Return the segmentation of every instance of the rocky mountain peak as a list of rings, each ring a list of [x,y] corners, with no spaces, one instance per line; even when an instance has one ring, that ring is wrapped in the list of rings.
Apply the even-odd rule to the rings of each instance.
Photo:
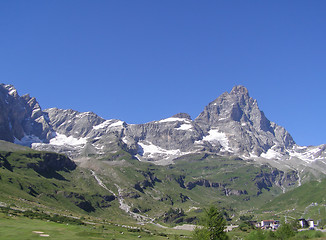
[[[32,98],[27,94],[23,96],[19,96],[17,91],[14,86],[5,84],[0,84],[0,126],[0,136],[2,140],[19,143],[19,144],[24,145],[30,146],[31,143],[38,142],[47,141],[51,130],[49,125],[44,117],[44,114],[39,104],[35,98]]]
[[[190,115],[186,113],[180,113],[173,115],[172,118],[181,118],[185,119],[192,120]]]
[[[141,161],[152,161],[158,164],[170,164],[178,157],[188,154],[203,152],[240,156],[245,158],[274,159],[300,159],[305,162],[313,162],[316,157],[324,159],[326,155],[325,146],[299,148],[295,143],[290,134],[282,127],[268,120],[264,113],[259,109],[257,101],[249,96],[248,90],[242,86],[234,86],[230,92],[226,92],[207,105],[195,120],[191,120],[189,114],[179,113],[169,118],[142,124],[128,124],[119,120],[106,120],[91,112],[80,112],[70,109],[66,110],[55,108],[42,110],[36,99],[27,94],[22,96],[18,95],[17,91],[12,85],[0,84],[0,139],[24,145],[31,146],[35,149],[59,152],[75,158],[89,155],[102,157],[108,154],[116,153],[122,150],[126,151]]]
[[[17,97],[18,95],[18,93],[16,89],[13,85],[9,84],[1,84],[1,86],[2,88],[7,90],[7,94],[13,96],[13,97]]]
[[[72,136],[78,138],[85,137],[93,128],[93,127],[98,125],[104,122],[105,120],[101,118],[92,112],[83,112],[83,113],[70,109],[67,110],[55,108],[45,109],[44,111],[47,115],[50,121],[49,121],[54,130],[58,133],[63,134],[67,136]]]
[[[223,137],[226,149],[232,149],[232,151],[242,155],[249,155],[253,153],[258,156],[274,146],[281,146],[286,148],[295,144],[292,138],[284,129],[269,121],[264,114],[259,108],[256,100],[250,97],[247,89],[242,86],[235,86],[230,93],[225,93],[209,104],[199,116],[194,121],[203,129],[205,134],[207,134],[206,139],[213,139],[210,135],[214,134]]]
[[[250,97],[248,91],[245,87],[241,86],[235,86],[230,93],[225,92],[220,96],[212,102],[207,105],[204,110],[195,120],[196,123],[200,125],[204,129],[209,130],[210,128],[219,126],[227,121],[235,121],[239,122],[248,120],[248,114],[251,110],[255,109],[260,112],[256,103],[257,102]]]
[[[244,95],[249,97],[249,93],[246,87],[239,85],[238,86],[234,86],[231,91],[230,94],[233,95]]]

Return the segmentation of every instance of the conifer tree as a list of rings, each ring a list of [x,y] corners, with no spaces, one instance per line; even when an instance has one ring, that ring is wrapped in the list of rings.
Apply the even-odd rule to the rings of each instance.
[[[222,214],[216,207],[212,206],[207,210],[205,210],[205,215],[203,219],[202,218],[202,223],[203,227],[201,228],[197,228],[195,229],[193,234],[193,238],[197,240],[226,240],[229,238],[228,237],[224,231],[226,224],[226,222]]]

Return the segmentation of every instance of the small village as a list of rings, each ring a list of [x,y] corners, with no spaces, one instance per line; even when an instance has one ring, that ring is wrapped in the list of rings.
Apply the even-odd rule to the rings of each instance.
[[[257,222],[255,223],[255,227],[260,228],[264,230],[277,230],[277,229],[280,225],[280,221],[276,220],[262,220],[261,222]],[[301,218],[301,219],[298,220],[299,226],[300,224],[301,229],[305,229],[314,230],[315,228],[314,220]]]

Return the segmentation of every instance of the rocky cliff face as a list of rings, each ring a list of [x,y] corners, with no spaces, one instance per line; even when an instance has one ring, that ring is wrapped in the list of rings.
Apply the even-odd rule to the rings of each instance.
[[[0,84],[0,137],[4,140],[30,146],[39,150],[48,150],[66,154],[75,159],[83,157],[105,157],[110,158],[125,150],[140,161],[151,161],[157,164],[171,164],[177,158],[184,155],[201,152],[216,153],[223,155],[233,155],[248,159],[252,159],[256,161],[267,162],[278,168],[288,167],[302,170],[308,166],[326,175],[325,161],[326,157],[326,145],[306,147],[297,146],[289,133],[282,127],[268,120],[258,106],[257,101],[250,97],[247,89],[242,86],[235,86],[230,93],[226,92],[212,102],[208,104],[194,121],[187,113],[179,113],[169,118],[142,124],[131,124],[118,120],[106,120],[91,112],[82,113],[72,110],[65,110],[53,108],[42,111],[40,106],[35,99],[27,95],[20,97],[13,86]]]
[[[71,136],[75,138],[83,138],[89,135],[93,129],[93,126],[96,126],[106,121],[95,114],[91,112],[82,113],[70,109],[68,110],[64,110],[55,108],[51,108],[44,111],[47,115],[50,124],[53,128],[58,134],[63,134],[69,137]]]
[[[42,110],[35,98],[31,98],[28,94],[23,96],[19,96],[16,89],[12,85],[8,85],[0,84],[0,139],[11,142],[16,142],[23,145],[29,145],[34,142],[47,142],[51,137],[51,127],[48,122],[45,115]]]
[[[172,159],[187,153],[193,152],[199,149],[194,143],[202,139],[203,133],[199,126],[191,120],[190,116],[186,114],[177,114],[170,118],[138,125],[127,125],[123,134],[122,140],[128,145],[130,144],[136,144],[138,149],[137,156],[140,160],[145,160],[167,162],[171,162]]]
[[[271,148],[276,149],[281,152],[292,147],[295,143],[289,133],[283,128],[270,121],[265,117],[264,113],[260,110],[256,101],[250,97],[246,88],[241,86],[235,86],[230,93],[225,93],[209,104],[199,116],[194,121],[203,129],[205,136],[203,139],[209,141],[213,146],[221,142],[223,151],[229,151],[235,154],[249,157],[251,154],[259,157],[262,153],[266,153]]]

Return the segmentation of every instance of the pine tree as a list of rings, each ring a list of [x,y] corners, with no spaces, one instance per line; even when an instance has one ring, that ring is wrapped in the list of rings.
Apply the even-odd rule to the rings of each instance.
[[[229,238],[228,237],[224,231],[226,224],[226,222],[222,214],[216,207],[212,206],[207,210],[205,210],[205,215],[202,221],[203,228],[196,228],[193,235],[194,239],[201,240],[226,240]]]

